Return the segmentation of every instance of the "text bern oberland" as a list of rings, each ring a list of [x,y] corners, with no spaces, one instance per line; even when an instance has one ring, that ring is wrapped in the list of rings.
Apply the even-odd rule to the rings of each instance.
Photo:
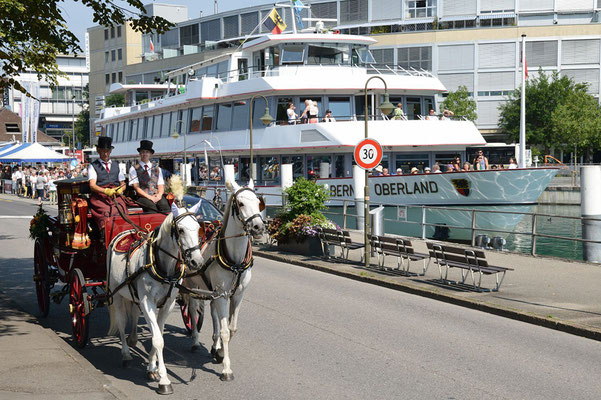
[[[410,195],[421,194],[438,193],[438,186],[436,182],[432,181],[427,181],[425,182],[420,182],[408,183],[402,182],[380,183],[374,184],[374,191],[376,196],[387,196]],[[352,197],[354,194],[353,186],[349,184],[341,184],[337,185],[330,185],[330,197]]]

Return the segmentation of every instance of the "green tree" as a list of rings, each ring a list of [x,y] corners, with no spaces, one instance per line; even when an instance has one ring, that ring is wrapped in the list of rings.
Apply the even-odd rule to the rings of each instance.
[[[16,77],[27,70],[36,71],[40,80],[45,80],[53,86],[58,84],[58,77],[62,75],[57,67],[56,58],[58,54],[73,54],[83,52],[76,37],[67,27],[63,13],[66,12],[61,0],[0,0],[0,71],[0,88],[13,87],[25,93],[25,89],[17,82]],[[117,6],[112,0],[81,0],[82,4],[93,9],[93,22],[105,26],[112,26],[130,23],[134,30],[145,33],[154,32],[162,33],[174,25],[162,18],[146,16],[142,0],[123,0],[128,8]]]
[[[456,91],[451,91],[441,105],[441,108],[452,111],[457,117],[464,117],[471,121],[476,121],[477,117],[476,107],[477,108],[475,100],[469,97],[469,93],[466,86],[459,86]]]
[[[599,107],[598,100],[591,95],[580,91],[575,91],[568,96],[565,101],[558,105],[551,115],[552,127],[555,135],[561,142],[567,146],[566,150],[570,150],[580,148],[598,148],[601,143],[601,107]]]
[[[559,130],[555,129],[552,115],[556,109],[575,93],[586,94],[587,84],[575,82],[567,76],[559,76],[559,72],[554,72],[549,78],[540,68],[538,76],[529,78],[526,82],[526,140],[527,144],[543,146],[546,155],[552,146],[560,146],[564,140]],[[521,88],[517,88],[509,97],[508,101],[499,107],[500,113],[499,125],[503,132],[507,134],[510,140],[519,141],[520,125],[521,93]]]
[[[106,96],[105,101],[105,107],[109,107],[113,106],[117,107],[121,107],[125,105],[125,98],[124,94],[120,94],[117,93]]]
[[[88,146],[90,143],[90,123],[89,110],[87,107],[79,113],[75,122],[75,126],[76,144],[81,142],[82,148]]]

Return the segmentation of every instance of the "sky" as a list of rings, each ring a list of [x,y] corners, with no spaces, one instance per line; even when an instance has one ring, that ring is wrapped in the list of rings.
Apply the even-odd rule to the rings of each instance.
[[[88,28],[97,25],[93,21],[91,9],[73,0],[64,0],[59,6],[69,29],[79,38],[81,48],[85,51],[85,33]],[[185,5],[188,7],[188,16],[190,19],[199,18],[201,10],[204,16],[212,15],[214,10],[214,0],[164,0],[156,1],[148,0],[143,2],[146,4],[155,3]],[[218,0],[218,11],[221,12],[247,7],[264,4],[269,4],[271,0]],[[115,3],[129,9],[133,9],[124,1],[116,0]]]

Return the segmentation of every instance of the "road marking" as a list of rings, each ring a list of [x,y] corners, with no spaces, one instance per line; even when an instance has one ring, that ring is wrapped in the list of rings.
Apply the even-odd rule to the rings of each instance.
[[[33,217],[31,216],[16,216],[4,215],[0,215],[0,219],[30,219]]]
[[[13,202],[13,200],[4,199],[0,199],[0,201],[9,202]]]

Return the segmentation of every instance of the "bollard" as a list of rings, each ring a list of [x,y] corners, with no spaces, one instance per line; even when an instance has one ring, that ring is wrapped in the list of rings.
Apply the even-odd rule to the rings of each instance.
[[[364,224],[364,195],[365,175],[366,171],[365,171],[355,164],[353,167],[353,182],[355,205],[355,212],[357,216],[357,229],[362,231]]]
[[[601,166],[583,166],[581,169],[581,214],[582,218],[601,218]],[[588,240],[597,240],[601,239],[601,221],[592,221],[583,219],[582,234],[583,239]],[[593,243],[583,242],[583,257],[585,261],[601,263],[601,243]]]
[[[319,177],[323,179],[326,179],[330,177],[330,164],[325,162],[321,162],[320,165]]]
[[[293,185],[293,164],[281,164],[281,182],[282,202],[282,206],[285,206],[287,202],[285,190]]]

